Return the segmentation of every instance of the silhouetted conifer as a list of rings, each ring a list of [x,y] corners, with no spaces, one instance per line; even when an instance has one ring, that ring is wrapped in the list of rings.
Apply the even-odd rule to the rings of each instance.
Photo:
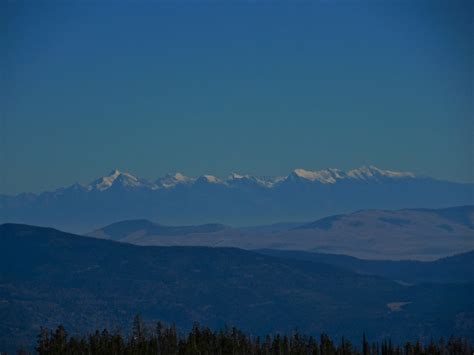
[[[152,332],[147,328],[141,318],[137,316],[134,320],[130,336],[124,338],[119,331],[111,333],[106,329],[92,333],[88,336],[76,337],[69,337],[64,327],[60,326],[53,332],[42,327],[37,338],[36,352],[41,355],[77,354],[82,355],[192,355],[196,354],[203,355],[307,355],[415,355],[419,354],[428,355],[472,355],[474,348],[466,339],[450,338],[447,342],[442,339],[438,342],[431,340],[428,344],[418,341],[414,343],[408,342],[401,346],[392,343],[389,339],[382,342],[369,344],[364,333],[360,351],[347,339],[343,337],[338,345],[326,334],[321,334],[319,344],[314,338],[303,335],[296,331],[292,333],[290,337],[286,335],[267,335],[263,338],[249,336],[235,327],[218,331],[213,331],[196,323],[186,335],[179,335],[174,325],[166,326],[161,323],[157,323]],[[23,350],[17,354],[26,354]]]

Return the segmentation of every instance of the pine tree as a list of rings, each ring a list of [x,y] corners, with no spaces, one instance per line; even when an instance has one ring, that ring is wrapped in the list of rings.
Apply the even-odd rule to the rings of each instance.
[[[149,331],[137,315],[129,337],[123,338],[120,332],[111,333],[106,329],[81,337],[69,337],[64,327],[60,325],[53,333],[43,327],[37,337],[36,352],[41,355],[73,354],[84,355],[145,355],[192,354],[209,355],[240,354],[261,355],[310,355],[413,355],[417,354],[430,355],[472,355],[474,348],[466,339],[456,338],[450,338],[447,344],[442,338],[438,343],[432,340],[427,344],[418,341],[414,344],[408,342],[402,347],[394,345],[389,338],[381,343],[373,343],[370,347],[364,333],[362,339],[362,348],[360,353],[355,349],[350,341],[343,337],[337,347],[328,335],[322,333],[319,345],[314,338],[303,335],[295,331],[291,336],[277,334],[273,336],[269,334],[262,338],[248,336],[240,330],[236,328],[221,330],[217,332],[196,323],[186,335],[179,335],[175,326],[165,326],[160,323],[156,325],[154,333]]]
[[[336,353],[336,349],[333,342],[332,341],[326,334],[321,334],[320,339],[320,351],[321,355],[335,355]]]
[[[365,355],[369,355],[369,343],[367,341],[366,336],[364,331],[363,335],[362,346],[362,354]]]
[[[65,329],[62,325],[59,325],[54,333],[51,338],[51,353],[56,354],[65,354],[68,343],[68,335]]]
[[[48,354],[51,350],[51,346],[50,333],[48,329],[46,328],[41,327],[40,332],[37,338],[37,345],[35,349],[37,351],[39,355]]]

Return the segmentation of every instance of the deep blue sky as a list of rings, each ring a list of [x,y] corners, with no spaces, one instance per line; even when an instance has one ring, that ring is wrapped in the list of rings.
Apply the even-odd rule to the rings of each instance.
[[[455,181],[474,181],[472,169],[473,161],[473,1],[356,1],[323,0],[278,2],[268,1],[68,1],[3,1],[0,9],[1,95],[1,148],[0,193],[39,191],[95,178],[116,167],[150,179],[176,170],[192,176],[206,173],[225,175],[232,171],[264,175],[283,175],[295,168],[319,169],[329,167],[346,169],[368,164],[399,170],[407,170]]]

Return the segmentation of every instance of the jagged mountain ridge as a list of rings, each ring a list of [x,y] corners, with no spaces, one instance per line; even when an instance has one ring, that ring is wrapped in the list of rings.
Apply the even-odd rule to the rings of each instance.
[[[168,224],[190,224],[219,223],[231,225],[246,225],[265,224],[283,221],[294,221],[309,220],[334,214],[345,213],[361,209],[393,209],[418,207],[435,208],[474,203],[474,184],[465,184],[442,181],[406,172],[395,172],[370,166],[351,170],[347,172],[337,169],[314,171],[297,169],[285,177],[258,177],[234,173],[224,180],[208,174],[197,177],[188,177],[178,173],[150,181],[117,170],[88,184],[77,183],[71,186],[40,194],[0,195],[0,222],[14,222],[53,226],[73,231],[84,232],[121,220],[146,218]]]
[[[153,190],[160,189],[168,189],[173,188],[179,185],[190,185],[200,182],[230,186],[238,185],[240,183],[253,184],[268,188],[273,188],[286,181],[293,181],[298,180],[326,184],[333,184],[343,180],[364,181],[387,179],[392,179],[415,178],[415,174],[408,172],[398,172],[380,169],[374,166],[365,166],[345,172],[339,169],[335,169],[331,168],[317,171],[311,171],[303,169],[296,169],[287,176],[262,177],[245,174],[244,175],[233,172],[225,179],[221,179],[215,176],[206,174],[196,177],[188,177],[179,172],[172,174],[168,174],[153,181],[137,177],[128,172],[124,172],[117,169],[112,170],[108,175],[99,178],[87,184],[76,183],[69,187],[56,190],[54,192],[63,192],[72,189],[81,189],[87,191],[104,191],[111,188],[119,186],[129,188],[144,188]]]

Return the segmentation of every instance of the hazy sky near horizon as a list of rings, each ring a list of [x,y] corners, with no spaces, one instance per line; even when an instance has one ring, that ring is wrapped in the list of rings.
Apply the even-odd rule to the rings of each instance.
[[[36,192],[67,185],[79,181],[86,182],[117,168],[151,179],[177,170],[188,175],[212,174],[224,177],[232,171],[262,175],[285,175],[295,168],[318,169],[333,167],[347,169],[370,164],[393,170],[406,170],[454,181],[473,182],[473,1],[337,0],[292,1],[66,1],[5,1],[0,5],[1,123],[0,127],[1,151],[0,193]]]

